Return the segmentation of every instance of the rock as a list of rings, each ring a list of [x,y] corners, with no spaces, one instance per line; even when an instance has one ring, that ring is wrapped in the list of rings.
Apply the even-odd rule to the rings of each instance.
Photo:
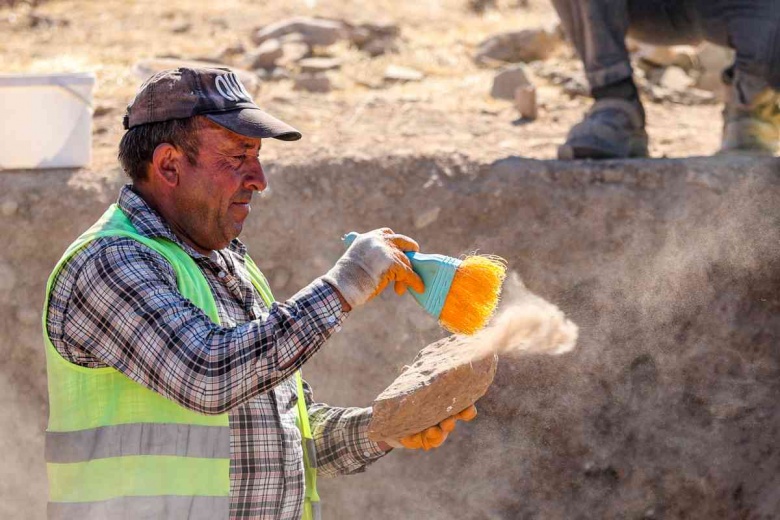
[[[321,72],[341,68],[341,60],[336,58],[316,57],[309,58],[301,59],[298,63],[302,72]]]
[[[283,67],[290,67],[309,55],[310,53],[310,46],[303,42],[295,39],[289,39],[286,41],[283,40],[281,45],[282,49],[282,55],[278,60],[278,64]]]
[[[245,54],[243,61],[243,67],[249,69],[272,69],[276,63],[284,54],[281,42],[277,39],[268,39],[254,49]]]
[[[495,98],[511,100],[515,99],[515,91],[520,87],[524,87],[533,86],[530,76],[530,72],[524,64],[518,64],[500,71],[494,78],[491,92],[491,96]]]
[[[539,28],[499,34],[491,37],[481,43],[475,56],[477,63],[487,64],[493,61],[516,63],[514,62],[528,62],[546,59],[556,54],[563,42],[560,32],[554,28]]]
[[[724,84],[722,80],[722,73],[726,69],[733,63],[735,54],[733,50],[707,42],[699,46],[697,52],[696,57],[697,65],[699,69],[699,75],[696,81],[696,87],[702,89],[717,93],[721,98],[725,97],[725,93]]]
[[[711,43],[705,42],[698,47],[696,54],[696,58],[701,69],[706,70],[711,70],[721,72],[732,64],[734,60],[735,54],[734,50]]]
[[[323,74],[315,74],[305,73],[295,77],[294,90],[303,90],[311,92],[324,93],[331,91],[331,82],[327,75]]]
[[[424,77],[423,73],[414,69],[395,65],[390,65],[386,68],[383,76],[385,80],[393,82],[398,82],[421,81]]]
[[[518,87],[515,91],[514,102],[515,106],[523,119],[535,120],[538,114],[537,107],[536,88],[532,85]]]
[[[361,49],[369,55],[369,56],[374,57],[386,54],[393,52],[397,52],[398,47],[394,39],[390,38],[377,38],[370,41]]]
[[[675,91],[683,91],[693,86],[694,81],[682,68],[675,66],[671,66],[666,68],[661,77],[659,83],[663,87]]]
[[[400,33],[400,29],[396,24],[389,22],[381,22],[377,23],[368,23],[353,27],[350,31],[349,38],[357,47],[373,57],[391,52],[397,51],[396,39]]]
[[[640,43],[636,56],[641,60],[655,66],[666,67],[674,65],[687,71],[693,69],[696,59],[696,51],[694,47],[685,45],[673,46],[658,46]]]
[[[272,38],[279,38],[290,33],[298,33],[303,37],[303,41],[311,46],[329,46],[347,37],[348,33],[347,27],[343,22],[319,18],[299,17],[294,17],[269,25],[254,32],[251,39],[256,45]]]
[[[163,70],[174,69],[180,67],[191,67],[189,68],[222,66],[228,68],[235,73],[250,94],[255,93],[259,85],[257,76],[248,70],[204,61],[192,60],[186,60],[171,58],[152,58],[137,62],[133,65],[132,70],[133,74],[141,80],[144,81],[154,74]]]
[[[476,402],[486,392],[493,380],[497,365],[497,356],[492,353],[480,359],[473,359],[472,352],[484,348],[483,342],[487,336],[452,336],[433,343],[424,348],[393,382],[374,400],[372,420],[369,425],[369,438],[375,441],[386,439],[398,439],[421,431],[461,411]]]

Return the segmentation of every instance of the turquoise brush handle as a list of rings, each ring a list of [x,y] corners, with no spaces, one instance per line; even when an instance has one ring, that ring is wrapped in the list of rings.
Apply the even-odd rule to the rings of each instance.
[[[461,263],[459,259],[439,254],[428,254],[416,252],[405,252],[406,256],[410,259],[413,269],[422,279],[425,286],[425,291],[420,293],[410,288],[409,292],[423,309],[435,318],[439,318],[456,272]],[[359,234],[356,232],[352,232],[345,235],[342,239],[348,248]]]

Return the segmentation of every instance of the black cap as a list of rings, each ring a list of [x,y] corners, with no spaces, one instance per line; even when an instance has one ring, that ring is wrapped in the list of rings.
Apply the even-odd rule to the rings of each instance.
[[[144,82],[133,101],[128,106],[123,122],[124,128],[128,129],[144,124],[203,115],[221,126],[241,135],[258,138],[274,138],[289,141],[301,139],[301,134],[298,130],[265,112],[256,105],[236,74],[227,68],[180,68],[158,72]]]

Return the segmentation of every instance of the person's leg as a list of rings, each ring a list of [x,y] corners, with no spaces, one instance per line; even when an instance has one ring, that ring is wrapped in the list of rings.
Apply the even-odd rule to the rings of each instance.
[[[693,4],[696,0],[552,0],[566,31],[582,61],[595,103],[582,122],[571,129],[564,144],[557,151],[561,159],[647,156],[647,135],[645,131],[645,114],[634,82],[628,53],[625,43],[626,34],[657,44],[690,43],[702,40],[700,22]]]
[[[647,155],[647,138],[644,128],[644,114],[632,76],[632,70],[625,40],[629,25],[628,10],[628,0],[553,0],[553,4],[558,13],[566,33],[582,61],[595,103],[582,122],[571,129],[564,144],[559,147],[558,154],[561,159],[626,157]]]
[[[780,149],[780,48],[780,2],[772,0],[697,0],[702,15],[706,38],[712,42],[733,47],[737,56],[733,65],[723,76],[728,88],[727,102],[724,111],[723,141],[721,148],[722,153],[741,152],[773,154]]]
[[[596,89],[631,78],[632,70],[628,53],[625,43],[625,37],[629,27],[628,0],[553,0],[552,2],[560,18],[565,31],[583,63],[586,76],[592,89]]]

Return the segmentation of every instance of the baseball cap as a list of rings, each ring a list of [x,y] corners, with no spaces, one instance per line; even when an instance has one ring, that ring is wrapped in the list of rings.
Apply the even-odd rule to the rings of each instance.
[[[182,67],[176,69],[160,71],[152,76],[143,83],[133,101],[128,106],[122,123],[126,130],[145,124],[202,115],[221,126],[241,135],[258,138],[274,138],[289,141],[301,139],[301,132],[262,110],[256,105],[236,74],[229,69],[218,67],[190,68]]]

